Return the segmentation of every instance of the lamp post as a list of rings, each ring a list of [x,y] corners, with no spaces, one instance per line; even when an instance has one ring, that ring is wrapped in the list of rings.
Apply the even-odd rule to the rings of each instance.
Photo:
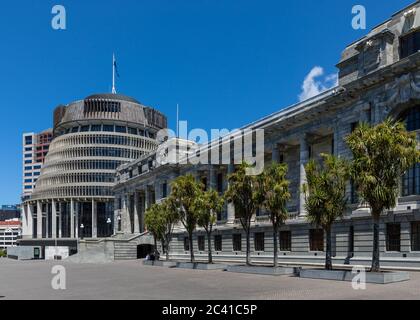
[[[106,221],[108,228],[108,237],[112,236],[111,235],[111,224],[112,222],[110,218],[108,217]]]
[[[81,232],[81,238],[83,241],[84,235],[84,225],[83,222],[80,226]]]

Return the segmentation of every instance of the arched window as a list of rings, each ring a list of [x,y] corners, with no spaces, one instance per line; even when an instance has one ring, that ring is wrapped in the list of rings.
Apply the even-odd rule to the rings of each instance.
[[[403,176],[402,185],[402,195],[405,196],[416,195],[420,195],[420,164],[416,164],[415,166],[408,170],[406,174]],[[415,131],[420,130],[420,104],[409,109],[403,113],[400,119],[405,123],[408,131]]]

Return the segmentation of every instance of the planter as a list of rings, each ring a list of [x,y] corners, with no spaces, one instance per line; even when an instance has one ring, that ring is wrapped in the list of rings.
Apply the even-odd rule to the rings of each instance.
[[[252,266],[234,265],[232,266],[228,266],[227,269],[228,272],[243,273],[253,274],[266,275],[276,276],[287,275],[292,275],[298,273],[299,268],[289,267],[280,267],[274,268],[274,267]]]
[[[225,270],[227,267],[227,265],[221,264],[214,264],[200,263],[182,262],[178,262],[176,265],[177,268],[189,269],[204,270]]]
[[[321,279],[325,280],[346,281],[352,281],[357,274],[351,271],[347,270],[331,270],[309,269],[302,269],[299,276],[302,278]],[[366,283],[385,284],[406,281],[410,279],[409,272],[399,272],[380,272],[378,273],[366,272]]]
[[[159,261],[143,260],[143,265],[151,266],[155,266],[162,267],[172,268],[176,267],[177,262],[167,261]]]

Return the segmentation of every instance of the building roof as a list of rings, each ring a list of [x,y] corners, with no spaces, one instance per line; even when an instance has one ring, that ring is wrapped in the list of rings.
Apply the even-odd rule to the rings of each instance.
[[[21,226],[21,222],[19,221],[0,221],[0,226]]]
[[[139,104],[141,104],[138,100],[134,99],[134,98],[119,94],[115,94],[105,93],[103,94],[97,94],[91,95],[85,98],[85,100],[90,99],[99,99],[116,100],[120,100],[134,103]]]

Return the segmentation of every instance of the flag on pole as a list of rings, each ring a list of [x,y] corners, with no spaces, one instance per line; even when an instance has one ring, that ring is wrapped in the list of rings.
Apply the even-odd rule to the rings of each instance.
[[[115,72],[118,78],[120,77],[117,66],[117,62],[114,56],[114,64]]]

